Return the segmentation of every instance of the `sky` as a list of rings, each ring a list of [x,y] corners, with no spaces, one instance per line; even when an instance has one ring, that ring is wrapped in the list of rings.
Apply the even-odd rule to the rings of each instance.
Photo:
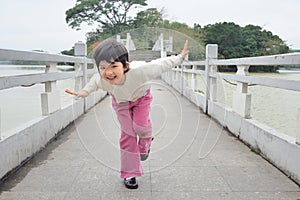
[[[167,0],[147,0],[148,8],[153,7],[165,10],[165,18],[174,21],[185,23],[191,27],[196,23],[202,26],[219,22],[233,22],[241,26],[251,24],[260,26],[265,30],[270,31],[284,40],[289,47],[293,49],[300,49],[300,15],[298,14],[300,7],[300,0],[200,0],[187,0],[183,1]],[[85,33],[95,30],[95,27],[83,25],[80,31],[77,31],[68,26],[65,20],[65,12],[76,4],[76,0],[28,0],[24,1],[16,0],[0,0],[0,48],[5,49],[24,50],[28,51],[35,50],[41,50],[56,54],[64,50],[68,50],[72,48],[76,42],[81,41],[86,42]],[[136,10],[138,11],[145,10],[146,6]]]

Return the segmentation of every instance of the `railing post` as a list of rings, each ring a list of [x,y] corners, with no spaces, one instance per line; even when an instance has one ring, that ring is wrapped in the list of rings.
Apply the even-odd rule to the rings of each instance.
[[[245,118],[250,118],[251,98],[251,94],[247,94],[248,90],[248,85],[247,83],[237,82],[237,89],[234,93],[233,96],[232,107],[233,111]],[[250,73],[248,73],[249,65],[240,65],[242,66],[237,66],[238,70],[236,74],[239,75],[246,76]]]
[[[1,109],[0,107],[0,142],[2,139],[2,134],[1,136],[2,131],[2,127],[1,124],[2,126],[1,118],[2,120]]]
[[[121,43],[121,36],[120,35],[116,35],[116,41]]]
[[[54,81],[45,82],[45,92],[41,94],[41,101],[42,111],[42,115],[47,115],[52,113],[60,109],[61,108],[60,101],[60,95],[58,90],[57,89],[56,84],[56,80]],[[45,73],[56,72],[57,72],[57,63],[46,63],[46,66]]]
[[[180,87],[181,95],[183,95],[183,94],[184,90],[183,92],[184,84],[184,72],[183,74],[184,66],[183,65],[179,66],[181,67],[180,76]]]
[[[213,71],[216,71],[217,66],[211,66],[210,64],[210,60],[212,60],[217,59],[218,53],[218,45],[216,44],[209,44],[207,45],[206,46],[206,56],[205,71],[206,83],[205,98],[205,102],[204,109],[205,113],[208,113],[208,104],[209,100],[215,100],[216,95],[216,78],[212,79],[209,77],[209,73]]]
[[[127,51],[130,52],[130,43],[131,37],[129,33],[127,33],[126,38],[126,45],[125,43]]]
[[[79,71],[82,70],[83,74],[82,78],[78,77],[75,78],[75,90],[78,91],[86,85],[87,81],[87,64],[86,60],[87,52],[87,48],[86,44],[80,41],[76,43],[75,42],[74,51],[74,56],[81,57],[84,59],[84,63],[75,63],[75,71]],[[85,111],[85,106],[84,108]],[[85,103],[83,104],[85,105]]]
[[[300,107],[298,110],[297,122],[297,126],[296,133],[297,133],[296,136],[296,144],[300,145]]]
[[[192,91],[194,91],[195,93],[196,89],[196,74],[194,73],[192,73],[191,81],[190,84],[191,82],[191,87]],[[197,67],[198,66],[193,65],[192,68],[193,71],[195,71]]]
[[[76,62],[75,66],[75,70],[82,70],[83,74],[82,81],[80,79],[76,79],[75,84],[76,89],[78,90],[85,86],[87,82],[87,64],[86,60],[87,52],[87,48],[85,43],[78,41],[80,42],[75,43],[74,52],[74,56],[81,57],[84,59],[84,63],[83,63],[79,65]]]
[[[166,57],[166,53],[164,49],[165,49],[164,44],[164,38],[163,33],[161,33],[159,38],[160,40],[160,44],[161,58]]]

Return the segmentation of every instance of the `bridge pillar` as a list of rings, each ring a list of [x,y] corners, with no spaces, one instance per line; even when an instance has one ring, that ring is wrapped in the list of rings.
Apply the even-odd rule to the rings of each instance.
[[[180,78],[181,72],[177,71],[174,71],[174,76],[173,83],[174,83],[173,87],[180,91],[180,85],[181,87],[180,82]],[[174,67],[177,69],[180,69],[179,66]]]
[[[211,78],[209,75],[210,72],[216,72],[217,70],[217,66],[210,65],[208,61],[217,59],[218,53],[218,45],[214,44],[207,44],[206,47],[206,56],[205,73],[206,81],[205,98],[204,112],[208,113],[208,102],[209,100],[214,101],[216,100],[217,88],[217,82],[216,78]]]
[[[1,131],[2,133],[2,127],[1,126],[2,122],[1,121],[2,117],[1,112],[1,107],[0,110],[0,142],[2,138]]]
[[[298,110],[297,122],[296,137],[296,144],[300,145],[300,107]]]
[[[128,52],[133,51],[137,50],[136,49],[136,48],[132,39],[131,40],[131,36],[130,33],[127,33],[126,35],[126,39],[121,39],[121,36],[119,35],[116,36],[116,41],[122,43],[126,48]]]
[[[250,118],[251,97],[251,94],[248,94],[248,85],[247,83],[237,82],[237,89],[234,93],[233,95],[232,106],[233,111],[245,118]],[[248,71],[249,67],[248,65],[245,65],[241,66],[237,66],[238,70],[236,74],[239,75],[247,76],[249,74]]]
[[[45,82],[45,92],[41,94],[41,101],[42,111],[42,115],[47,115],[52,113],[60,109],[61,108],[60,99],[60,95],[58,90],[57,89],[56,85],[56,81],[48,81],[50,82]],[[53,72],[57,72],[57,63],[47,63],[46,66],[45,73]]]
[[[196,89],[196,84],[197,84],[196,80],[197,82],[196,78],[196,74],[194,73],[192,73],[191,81],[190,84],[191,82],[191,87],[192,91],[194,91],[195,93]],[[193,65],[192,68],[192,69],[194,72],[197,68],[197,66]]]
[[[83,63],[75,63],[75,72],[80,72],[81,70],[83,74],[82,77],[75,77],[75,88],[74,86],[75,91],[79,91],[86,85],[87,81],[87,63],[85,58]],[[87,48],[86,44],[80,41],[76,43],[75,42],[74,51],[74,56],[79,57],[86,58],[87,54]],[[86,101],[84,98],[84,112],[86,109]],[[77,99],[77,97],[73,97],[76,99]],[[96,67],[98,67],[97,65]]]

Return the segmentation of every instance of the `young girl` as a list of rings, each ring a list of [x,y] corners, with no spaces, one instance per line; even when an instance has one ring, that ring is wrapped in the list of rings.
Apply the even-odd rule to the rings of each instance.
[[[149,117],[152,98],[148,81],[157,78],[164,72],[175,66],[180,65],[188,53],[188,44],[187,40],[182,51],[178,56],[167,57],[147,62],[134,62],[129,63],[128,53],[124,45],[114,40],[109,39],[104,41],[95,49],[93,57],[95,59],[100,75],[94,75],[89,82],[80,92],[70,92],[78,97],[85,97],[97,89],[101,89],[109,92],[112,97],[112,105],[116,113],[121,129],[121,134],[119,142],[121,153],[121,173],[125,186],[129,189],[137,189],[138,185],[135,177],[143,176],[143,172],[140,161],[146,160],[148,156],[152,139],[152,125]]]

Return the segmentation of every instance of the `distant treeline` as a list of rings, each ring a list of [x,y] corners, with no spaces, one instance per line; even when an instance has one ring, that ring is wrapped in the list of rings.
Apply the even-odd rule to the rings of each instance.
[[[77,3],[71,8],[66,11],[66,21],[71,28],[80,29],[81,24],[85,23],[89,25],[93,25],[97,24],[99,28],[86,34],[89,56],[96,43],[107,38],[115,36],[117,34],[129,32],[134,29],[151,27],[169,29],[179,32],[192,38],[201,45],[203,50],[206,44],[218,44],[218,58],[223,59],[258,56],[281,54],[291,52],[291,50],[281,38],[269,31],[265,30],[261,27],[250,24],[242,27],[232,22],[223,22],[207,25],[203,27],[199,24],[195,23],[193,27],[189,27],[186,23],[172,22],[164,18],[165,14],[165,9],[159,10],[156,8],[149,8],[135,14],[135,16],[129,15],[130,11],[137,7],[147,6],[147,0],[123,0],[111,1],[103,4],[98,1],[81,1],[77,0]],[[275,72],[279,67],[252,66],[249,71],[267,71]],[[235,66],[220,66],[219,71],[230,71],[237,70]],[[63,54],[72,55],[74,49],[62,51]],[[120,9],[120,7],[126,7],[126,10]],[[132,38],[135,43],[135,37]],[[108,16],[114,16],[113,18]]]

